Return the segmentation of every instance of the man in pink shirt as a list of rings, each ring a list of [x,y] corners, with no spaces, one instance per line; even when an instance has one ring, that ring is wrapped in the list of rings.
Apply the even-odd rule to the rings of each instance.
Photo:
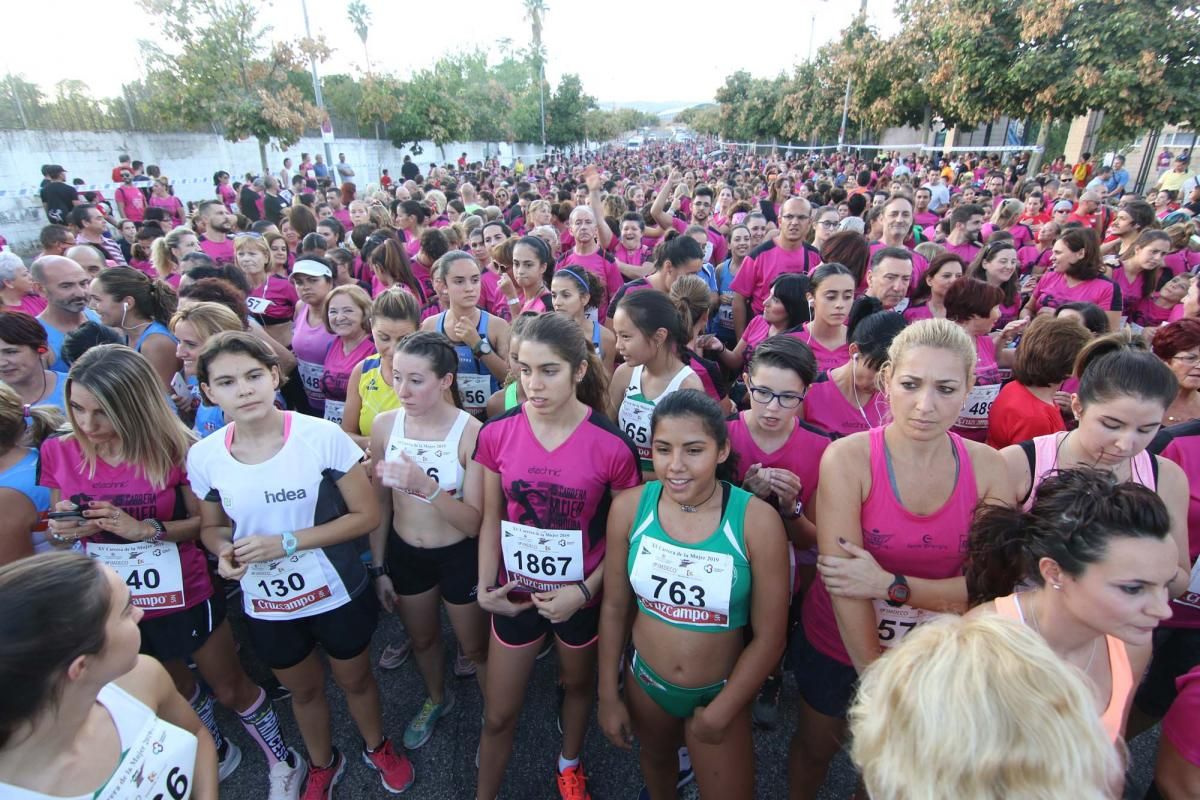
[[[932,212],[929,208],[932,197],[932,193],[929,187],[922,186],[916,189],[914,196],[915,200],[914,219],[915,224],[925,227],[936,225],[940,220],[940,216]]]
[[[204,221],[205,232],[200,241],[200,248],[219,265],[235,263],[234,245],[230,235],[233,229],[233,218],[222,202],[215,200],[202,202],[198,209],[198,217]]]
[[[130,220],[136,223],[140,223],[144,220],[146,205],[146,199],[142,191],[133,185],[133,175],[131,170],[122,170],[121,177],[123,185],[116,190],[115,199],[122,218]]]
[[[946,251],[956,253],[969,265],[981,248],[979,239],[984,217],[984,208],[972,203],[965,203],[954,210],[950,217],[951,228],[943,245]]]
[[[346,230],[350,230],[354,227],[350,217],[348,209],[343,206],[341,196],[341,191],[335,188],[329,188],[325,194],[326,200],[332,212],[332,216],[340,222]]]
[[[820,253],[805,241],[811,226],[811,205],[805,198],[793,197],[785,202],[779,212],[780,231],[776,239],[768,239],[751,251],[742,264],[730,287],[734,294],[732,305],[735,334],[738,339],[753,316],[762,312],[763,304],[775,279],[784,272],[807,274],[821,264]]]
[[[709,263],[718,264],[724,261],[728,254],[728,245],[723,234],[711,226],[711,213],[714,197],[712,189],[707,186],[698,186],[691,200],[690,207],[691,222],[687,223],[675,217],[667,211],[668,199],[682,178],[678,170],[673,170],[652,205],[651,213],[655,223],[665,230],[673,228],[681,233],[685,232],[689,224],[699,226],[705,229],[706,235],[713,247]]]
[[[872,254],[881,249],[891,247],[900,247],[910,251],[913,268],[911,286],[915,287],[928,266],[926,259],[905,244],[912,234],[913,228],[913,206],[908,197],[902,194],[890,196],[884,203],[882,214],[883,229],[881,238],[869,247]]]

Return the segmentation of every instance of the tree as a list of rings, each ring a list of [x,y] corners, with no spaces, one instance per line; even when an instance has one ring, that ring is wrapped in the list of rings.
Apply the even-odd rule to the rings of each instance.
[[[687,126],[701,134],[708,135],[716,135],[720,133],[721,115],[721,109],[716,103],[706,103],[687,108],[675,115],[674,122]]]
[[[22,76],[8,73],[0,81],[0,96],[9,102],[0,105],[0,128],[28,128],[42,117],[44,96],[37,85],[26,80]]]
[[[284,148],[297,142],[307,126],[320,123],[319,111],[288,79],[288,72],[302,70],[309,55],[323,61],[331,52],[321,39],[274,43],[266,50],[270,28],[257,25],[262,7],[248,0],[141,0],[143,8],[160,19],[159,31],[178,51],[171,54],[157,45],[143,42],[150,71],[147,79],[157,87],[154,100],[161,110],[177,119],[202,124],[212,121],[221,124],[225,138],[233,142],[253,137],[258,141],[263,170],[269,171],[265,146],[274,138]]]
[[[366,70],[368,77],[372,73],[370,57],[367,47],[367,42],[372,15],[364,0],[351,0],[347,7],[348,18],[360,39],[363,46],[366,65]]]
[[[568,74],[563,76],[547,107],[546,139],[548,143],[560,147],[583,141],[586,137],[585,116],[588,110],[596,107],[595,99],[584,92],[580,78],[574,74]]]
[[[547,140],[545,98],[545,73],[544,69],[545,53],[542,41],[542,22],[544,15],[549,9],[543,0],[524,0],[526,16],[531,25],[531,50],[530,57],[533,70],[534,82],[538,90],[539,101],[541,108],[541,139],[544,146]]]

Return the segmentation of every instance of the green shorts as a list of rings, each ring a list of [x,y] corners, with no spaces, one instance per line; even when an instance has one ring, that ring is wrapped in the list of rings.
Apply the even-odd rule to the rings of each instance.
[[[652,699],[667,713],[681,719],[687,719],[693,714],[696,708],[708,705],[720,692],[726,684],[725,680],[704,687],[688,688],[678,686],[662,678],[656,673],[640,658],[640,654],[635,649],[630,667],[633,678],[648,696]]]

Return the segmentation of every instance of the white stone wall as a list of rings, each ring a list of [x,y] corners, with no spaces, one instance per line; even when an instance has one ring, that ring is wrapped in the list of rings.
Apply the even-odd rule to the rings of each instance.
[[[55,162],[66,167],[68,181],[81,177],[90,184],[108,184],[119,154],[128,153],[134,159],[161,166],[162,172],[176,181],[176,194],[185,202],[215,197],[211,179],[214,172],[225,169],[238,181],[248,172],[259,173],[262,169],[256,140],[231,143],[216,135],[23,130],[0,132],[0,232],[14,251],[26,257],[36,254],[38,233],[47,220],[36,195],[14,196],[16,190],[35,190],[41,181],[40,165]],[[385,167],[397,179],[404,155],[410,151],[395,149],[388,140],[340,139],[332,145],[333,160],[343,151],[356,172],[355,181],[360,189],[376,182]],[[496,143],[456,143],[444,146],[444,155],[432,142],[423,142],[421,154],[412,157],[425,173],[430,163],[456,160],[464,150],[471,161],[497,154]],[[292,157],[294,169],[300,164],[300,153],[324,154],[320,138],[306,138],[283,153],[273,146],[268,148],[268,160],[273,174],[281,170],[284,157]],[[540,144],[500,145],[502,161],[522,155],[528,164],[540,151]],[[114,191],[108,189],[103,194],[111,200]]]

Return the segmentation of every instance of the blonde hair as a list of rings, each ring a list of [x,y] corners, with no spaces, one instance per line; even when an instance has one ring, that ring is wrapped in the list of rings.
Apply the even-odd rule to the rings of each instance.
[[[925,319],[912,324],[903,329],[893,340],[887,351],[888,358],[880,370],[879,378],[885,385],[896,366],[900,364],[911,350],[923,347],[948,351],[961,359],[968,387],[974,381],[977,356],[974,340],[957,324],[945,319]]]
[[[6,383],[0,382],[0,454],[6,453],[14,447],[22,444],[37,447],[63,424],[65,419],[62,413],[57,407],[43,405],[27,407],[20,396]]]
[[[694,274],[689,274],[678,277],[673,283],[669,293],[669,297],[679,313],[685,325],[689,337],[693,334],[693,329],[711,309],[711,294],[707,285],[702,278]]]
[[[1007,198],[997,205],[992,215],[991,220],[992,224],[1006,229],[1014,224],[1024,211],[1024,203],[1014,198]]]
[[[925,258],[927,262],[931,262],[937,256],[946,251],[944,246],[938,243],[929,241],[917,244],[913,251]]]
[[[230,330],[245,330],[238,316],[227,307],[215,302],[202,301],[189,305],[178,310],[170,321],[170,330],[174,333],[178,324],[185,321],[192,325],[202,340],[206,341],[219,332]]]
[[[360,287],[355,284],[349,284],[334,288],[326,297],[322,305],[322,314],[324,327],[330,334],[334,333],[329,323],[328,310],[330,305],[337,296],[346,295],[363,313],[362,329],[370,336],[371,330],[372,304],[370,296]]]
[[[172,249],[179,246],[181,240],[187,235],[196,236],[195,231],[186,226],[179,226],[153,241],[151,248],[151,261],[160,279],[165,279],[178,270],[180,265],[172,253]]]
[[[911,631],[901,644],[871,664],[862,674],[857,696],[848,714],[852,739],[851,758],[861,770],[869,795],[877,800],[1052,800],[1068,794],[1077,800],[1108,799],[1124,775],[1120,755],[1101,726],[1094,699],[1079,670],[1060,659],[1038,634],[1017,622],[988,613],[965,618],[948,614]]]
[[[91,393],[108,418],[121,442],[121,452],[125,461],[134,465],[156,489],[164,487],[171,471],[184,464],[188,450],[195,437],[179,420],[167,403],[160,380],[147,360],[137,352],[123,345],[110,344],[92,347],[74,363],[67,378],[64,395],[69,401],[74,385],[80,385]],[[78,435],[74,413],[68,404],[68,418],[72,432],[66,435],[79,443],[89,476],[95,478],[96,450],[87,438]]]
[[[432,204],[435,210],[436,214],[440,215],[445,212],[447,201],[445,194],[439,190],[434,189],[424,194],[426,204]]]
[[[265,258],[263,269],[268,275],[272,270],[273,258],[270,248],[270,242],[274,236],[283,241],[282,234],[266,234],[262,236],[240,236],[234,239],[234,245],[235,255],[247,250],[258,250]]]
[[[553,216],[553,208],[550,202],[545,199],[539,199],[530,203],[527,209],[525,216],[525,220],[531,220],[534,214],[535,210],[539,210],[543,208]]]

